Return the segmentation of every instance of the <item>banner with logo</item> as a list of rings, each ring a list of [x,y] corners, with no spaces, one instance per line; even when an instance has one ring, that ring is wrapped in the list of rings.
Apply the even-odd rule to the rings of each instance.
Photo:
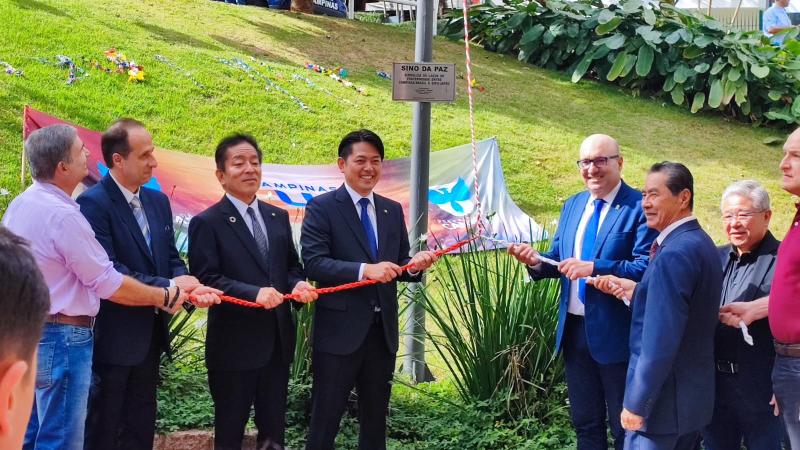
[[[430,248],[449,246],[465,236],[468,223],[474,226],[476,212],[473,165],[470,144],[430,153],[429,220],[428,244]],[[164,192],[170,198],[177,230],[186,230],[191,217],[220,200],[224,193],[215,176],[214,158],[192,154],[159,149],[155,153],[158,163],[153,177],[145,186]],[[496,138],[492,138],[478,142],[478,165],[481,206],[489,234],[497,240],[534,242],[543,238],[542,228],[531,218],[522,212],[509,196],[505,185]],[[337,189],[344,182],[336,164],[324,165],[285,165],[264,163],[262,167],[262,181],[258,196],[261,200],[285,209],[289,212],[297,240],[306,205],[315,196]],[[410,192],[410,158],[384,161],[381,178],[374,192],[401,203],[409,226],[415,220],[409,215]],[[84,182],[85,188],[97,182],[108,170],[103,162],[100,145],[101,133],[74,125],[89,151],[88,165],[90,174]],[[30,108],[26,108],[23,133],[25,137],[35,130],[49,125],[68,123]],[[180,237],[179,244],[185,248],[185,235]],[[269,160],[268,152],[263,159]]]

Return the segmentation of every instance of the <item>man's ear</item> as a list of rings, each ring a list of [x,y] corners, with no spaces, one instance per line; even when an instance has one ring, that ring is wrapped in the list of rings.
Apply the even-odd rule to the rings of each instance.
[[[9,436],[11,432],[12,423],[11,418],[13,410],[20,401],[18,388],[24,377],[28,369],[28,365],[27,361],[17,360],[11,363],[4,372],[0,372],[0,437]]]

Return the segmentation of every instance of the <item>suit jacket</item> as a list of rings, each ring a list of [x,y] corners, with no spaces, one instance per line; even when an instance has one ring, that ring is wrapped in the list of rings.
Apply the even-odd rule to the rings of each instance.
[[[266,226],[269,251],[267,261],[261,254],[254,238],[235,205],[225,195],[219,202],[192,218],[189,225],[189,246],[188,255],[191,272],[204,284],[221,290],[227,295],[254,302],[261,287],[272,287],[282,293],[289,293],[298,282],[304,280],[302,268],[293,242],[288,213],[283,209],[258,201],[258,207]],[[280,352],[284,362],[292,362],[296,337],[290,302],[286,302],[270,310],[241,307],[230,303],[222,303],[209,308],[206,341],[206,365],[209,370],[250,370],[267,366],[275,350]]]
[[[623,182],[599,230],[593,251],[594,265],[593,275],[613,275],[639,281],[647,267],[649,248],[658,232],[648,228],[641,206],[642,194]],[[592,357],[602,365],[627,361],[629,355],[628,344],[631,312],[629,307],[614,297],[586,285],[585,312],[586,339]],[[568,198],[563,207],[558,227],[552,241],[550,250],[542,255],[558,261],[581,255],[574,255],[575,238],[579,224],[590,195],[587,190]],[[555,266],[543,264],[537,269],[528,268],[532,279],[551,278],[561,278],[560,303],[555,351],[560,352],[569,302],[571,280],[559,272]]]
[[[96,238],[106,251],[116,270],[151,286],[169,287],[170,279],[188,272],[175,246],[172,214],[168,198],[161,192],[144,187],[140,187],[139,196],[148,222],[151,242],[148,246],[129,205],[119,187],[109,174],[77,198],[81,211],[93,228]],[[147,355],[152,340],[154,308],[150,306],[125,306],[109,301],[102,301],[95,325],[94,361],[106,364],[132,366],[141,363]],[[168,334],[169,314],[159,310],[158,315],[166,337]],[[168,352],[168,347],[164,341],[164,350]]]
[[[345,187],[341,186],[336,190],[313,198],[306,207],[301,236],[302,255],[308,278],[318,282],[319,288],[358,281],[360,263],[374,263],[387,261],[403,266],[410,261],[408,236],[401,204],[374,193],[378,240],[378,260],[373,259],[369,251],[365,233],[361,224],[358,212]],[[398,347],[398,317],[397,282],[378,284],[321,296],[316,303],[313,326],[312,344],[317,350],[336,355],[346,355],[355,351],[364,341],[372,322],[375,304],[380,306],[385,338],[390,351],[396,354]],[[421,275],[414,277],[404,274],[399,281],[418,281]]]
[[[624,408],[645,418],[644,432],[659,434],[683,434],[701,429],[710,422],[713,412],[715,369],[713,344],[718,316],[722,277],[717,248],[695,219],[679,226],[665,238],[635,290],[632,301],[633,312],[630,341],[631,355],[628,370],[624,401]]]
[[[740,329],[728,326],[718,322],[715,337],[715,353],[717,359],[730,359],[738,364],[737,382],[741,388],[739,392],[743,398],[743,404],[754,413],[769,413],[773,408],[768,404],[773,393],[771,375],[775,356],[772,336],[767,318],[752,322],[748,329],[754,341],[753,347],[743,341]],[[769,295],[776,262],[778,246],[780,242],[768,231],[757,249],[758,256],[755,261],[749,284],[745,290],[734,302],[748,302]],[[730,244],[718,247],[723,273],[729,260],[732,247]],[[720,354],[736,356],[734,358],[726,357],[722,358]],[[725,349],[724,354],[719,350]]]

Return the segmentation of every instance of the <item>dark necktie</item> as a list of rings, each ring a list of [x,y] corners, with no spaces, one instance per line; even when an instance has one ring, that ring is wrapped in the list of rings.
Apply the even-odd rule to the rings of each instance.
[[[649,261],[650,259],[651,263],[660,247],[657,241],[658,240],[654,240],[650,248],[649,253]]]
[[[602,199],[594,199],[594,211],[587,224],[585,229],[582,243],[580,259],[583,261],[588,261],[592,260],[594,246],[599,227],[600,217],[605,201]],[[578,283],[578,297],[581,302],[585,303],[586,280],[581,279]]]
[[[369,249],[374,260],[378,261],[378,252],[376,239],[372,222],[369,217],[368,212],[368,207],[370,203],[369,198],[361,198],[358,202],[361,208],[360,215],[361,222],[365,233]]]
[[[266,260],[268,260],[268,242],[266,237],[259,223],[256,218],[255,213],[252,207],[248,207],[247,212],[251,222],[253,234],[253,238],[254,237],[259,250]]]

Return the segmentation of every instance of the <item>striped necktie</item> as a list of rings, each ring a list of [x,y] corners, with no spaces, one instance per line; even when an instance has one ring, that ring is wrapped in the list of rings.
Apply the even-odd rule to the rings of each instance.
[[[131,199],[130,204],[133,214],[145,240],[149,249],[150,246],[150,232],[148,223],[142,205],[140,198],[137,196],[135,196]]]
[[[268,260],[268,242],[266,237],[259,223],[256,218],[254,210],[252,207],[248,207],[247,212],[252,225],[252,229],[253,235],[259,250],[266,260]]]

